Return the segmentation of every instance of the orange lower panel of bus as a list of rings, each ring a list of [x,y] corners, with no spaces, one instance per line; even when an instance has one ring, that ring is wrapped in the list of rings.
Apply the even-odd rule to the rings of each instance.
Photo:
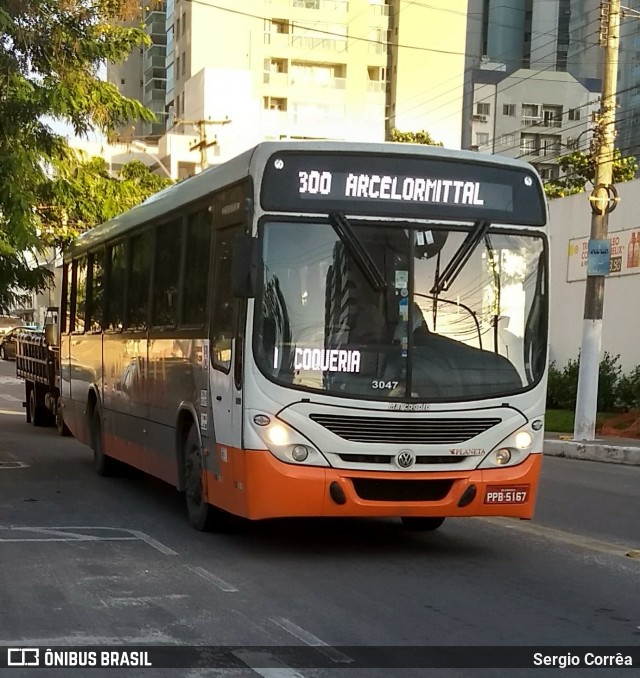
[[[266,451],[243,451],[225,447],[227,462],[221,466],[222,474],[217,476],[207,471],[207,494],[210,502],[229,512],[252,519],[313,516],[342,517],[390,517],[413,516],[455,517],[472,516],[505,516],[530,519],[533,515],[543,454],[532,454],[518,466],[458,472],[370,472],[285,464]]]

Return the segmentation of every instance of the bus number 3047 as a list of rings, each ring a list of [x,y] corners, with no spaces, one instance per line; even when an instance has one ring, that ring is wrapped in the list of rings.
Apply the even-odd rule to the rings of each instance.
[[[322,172],[312,170],[310,171],[299,171],[299,178],[300,182],[299,187],[299,193],[302,194],[306,193],[327,195],[331,193],[332,174],[326,171]]]
[[[372,383],[372,389],[393,389],[397,388],[399,381],[392,381],[374,380]]]

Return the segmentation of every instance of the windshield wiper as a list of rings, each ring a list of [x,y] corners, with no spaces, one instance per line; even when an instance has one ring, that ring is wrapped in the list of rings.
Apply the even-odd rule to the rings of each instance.
[[[447,290],[457,277],[471,256],[476,247],[484,237],[491,226],[490,222],[480,220],[468,234],[445,268],[436,280],[434,285],[429,293],[436,296],[443,291]]]
[[[346,216],[342,213],[330,213],[329,218],[330,222],[335,231],[361,270],[363,274],[371,286],[376,292],[386,288],[386,281],[373,259],[355,233]]]

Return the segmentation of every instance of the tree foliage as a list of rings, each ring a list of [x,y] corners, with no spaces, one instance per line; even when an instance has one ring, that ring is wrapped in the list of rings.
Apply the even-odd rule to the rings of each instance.
[[[559,158],[558,165],[563,175],[558,179],[548,182],[544,186],[545,193],[549,199],[567,196],[585,191],[587,184],[594,185],[597,158],[594,154],[576,151]],[[614,183],[626,182],[634,178],[637,170],[637,162],[634,156],[622,157],[620,150],[616,148],[614,152],[613,179]]]
[[[443,146],[442,142],[435,141],[431,135],[426,131],[422,130],[415,132],[405,132],[401,131],[396,128],[393,128],[390,133],[390,139],[392,142],[420,144],[438,146]]]
[[[117,176],[111,173],[105,160],[99,156],[58,168],[51,182],[47,184],[47,194],[40,209],[40,217],[43,228],[43,237],[49,245],[63,247],[75,239],[79,234],[124,212],[172,183],[170,179],[155,174],[141,161],[133,161],[124,165]]]
[[[0,311],[5,310],[14,300],[13,288],[42,289],[47,282],[47,271],[42,268],[30,269],[27,261],[29,252],[41,252],[56,225],[43,208],[58,194],[50,185],[56,181],[55,172],[62,167],[70,167],[78,162],[64,137],[54,132],[47,120],[53,119],[69,123],[79,136],[93,130],[106,134],[135,119],[152,120],[154,115],[138,102],[123,97],[114,85],[100,80],[99,71],[104,62],[121,62],[135,49],[148,44],[148,38],[141,29],[125,26],[119,21],[133,18],[139,14],[139,3],[133,0],[0,0]]]

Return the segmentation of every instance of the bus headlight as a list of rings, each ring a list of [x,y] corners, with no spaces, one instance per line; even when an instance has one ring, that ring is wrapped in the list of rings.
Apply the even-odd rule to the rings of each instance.
[[[511,459],[511,452],[506,448],[501,448],[494,452],[494,460],[496,464],[500,465],[504,465],[508,464]]]
[[[543,430],[539,425],[536,431],[533,423],[528,426],[526,425],[519,428],[503,440],[483,459],[477,468],[492,468],[517,465],[524,461],[531,453],[536,452],[542,453],[543,443]]]
[[[277,423],[270,426],[267,430],[267,435],[269,439],[274,445],[281,446],[287,444],[289,437],[287,428],[281,424]]]
[[[312,466],[329,466],[327,460],[315,446],[300,433],[284,422],[266,414],[253,412],[249,420],[253,431],[265,447],[279,460],[289,464]],[[267,419],[271,423],[264,425]],[[249,445],[254,444],[247,440]]]
[[[303,445],[295,445],[292,449],[292,456],[295,461],[300,462],[304,462],[309,455],[309,451],[307,447]]]

